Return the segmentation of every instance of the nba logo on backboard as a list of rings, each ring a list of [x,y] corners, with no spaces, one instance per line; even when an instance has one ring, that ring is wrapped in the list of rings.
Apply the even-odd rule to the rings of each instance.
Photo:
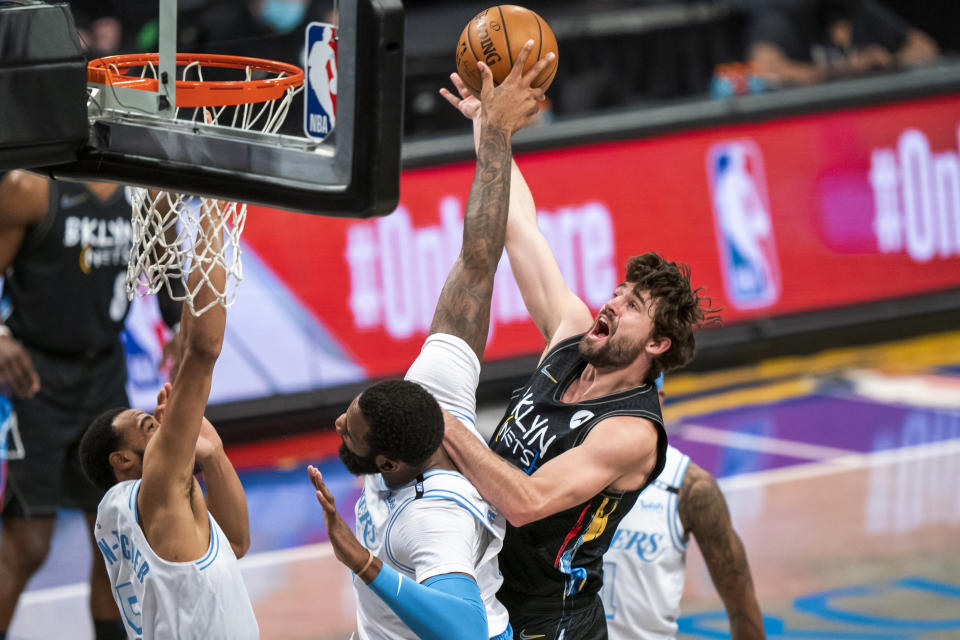
[[[781,281],[761,152],[756,144],[748,140],[718,143],[707,151],[707,171],[712,201],[716,234],[726,294],[734,308],[751,309],[772,305],[780,297]]]
[[[336,28],[332,25],[312,21],[307,27],[305,51],[306,65],[306,78],[304,120],[304,131],[306,136],[322,140],[332,132],[335,124],[337,85],[337,74],[336,55],[337,51]]]

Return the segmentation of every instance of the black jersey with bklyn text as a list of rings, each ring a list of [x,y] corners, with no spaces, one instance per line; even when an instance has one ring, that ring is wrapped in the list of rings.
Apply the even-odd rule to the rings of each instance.
[[[508,525],[500,560],[500,567],[505,580],[498,596],[511,612],[531,607],[555,607],[564,602],[592,600],[600,590],[602,582],[602,559],[619,522],[630,510],[642,489],[628,492],[605,490],[582,504],[518,528]],[[593,427],[603,419],[615,416],[638,416],[653,422],[658,430],[657,465],[649,477],[656,478],[663,468],[667,443],[656,386],[650,384],[578,403],[561,402],[564,391],[582,372],[586,364],[578,352],[579,335],[558,343],[543,360],[527,384],[513,394],[505,416],[491,438],[490,449],[529,475],[546,462],[582,443]]]
[[[102,201],[82,183],[50,181],[48,213],[40,223],[28,230],[4,282],[4,293],[12,304],[12,315],[5,321],[17,338],[34,347],[53,354],[69,356],[98,353],[119,344],[118,338],[128,309],[124,280],[131,243],[130,207],[120,186],[106,201]]]

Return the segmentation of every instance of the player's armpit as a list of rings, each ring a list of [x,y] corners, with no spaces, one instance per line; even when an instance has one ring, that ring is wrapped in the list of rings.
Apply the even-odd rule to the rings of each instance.
[[[693,534],[704,558],[714,584],[726,608],[730,623],[732,640],[753,640],[765,638],[761,612],[756,597],[745,550],[742,542],[733,528],[726,502],[714,477],[691,462],[685,474],[679,497],[679,515],[685,530]]]

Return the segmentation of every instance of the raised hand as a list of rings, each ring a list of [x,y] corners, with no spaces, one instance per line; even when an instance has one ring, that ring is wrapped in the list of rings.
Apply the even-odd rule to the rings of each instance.
[[[481,106],[480,99],[469,90],[457,72],[450,74],[450,78],[456,89],[459,96],[455,95],[445,88],[439,90],[440,94],[455,108],[468,119],[473,120],[479,117],[481,112]]]
[[[524,74],[523,69],[534,45],[534,40],[528,40],[522,48],[510,72],[500,85],[494,86],[492,71],[484,62],[478,62],[482,80],[482,86],[480,98],[482,120],[489,125],[503,130],[511,134],[533,122],[539,111],[538,102],[544,99],[544,91],[530,85],[554,58],[552,52],[540,60]]]
[[[169,382],[174,382],[177,374],[182,356],[182,343],[179,330],[176,330],[162,348],[162,354],[158,369],[161,373],[167,373]]]
[[[163,423],[163,418],[166,408],[167,401],[172,390],[172,383],[166,382],[158,393],[156,406],[153,414],[156,421],[161,424]]]
[[[335,556],[340,562],[353,571],[357,572],[369,566],[375,566],[378,571],[380,566],[378,559],[369,565],[370,552],[362,546],[336,509],[335,502],[332,494],[323,481],[322,476],[318,469],[310,465],[308,469],[308,476],[315,490],[317,499],[323,510],[325,523],[329,539],[334,550]]]

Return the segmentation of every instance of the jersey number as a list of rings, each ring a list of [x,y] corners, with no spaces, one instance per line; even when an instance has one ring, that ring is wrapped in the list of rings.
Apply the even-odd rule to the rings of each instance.
[[[130,626],[138,635],[142,633],[142,617],[139,602],[131,582],[127,582],[116,587],[119,602],[123,614],[127,622]]]
[[[605,616],[608,620],[616,618],[616,609],[614,597],[615,578],[616,568],[615,563],[607,561],[603,563],[603,579],[601,596],[605,613]]]
[[[128,299],[126,289],[126,272],[122,272],[117,275],[114,284],[113,296],[110,303],[109,310],[110,318],[115,322],[119,322],[123,320],[127,310],[128,304]]]

